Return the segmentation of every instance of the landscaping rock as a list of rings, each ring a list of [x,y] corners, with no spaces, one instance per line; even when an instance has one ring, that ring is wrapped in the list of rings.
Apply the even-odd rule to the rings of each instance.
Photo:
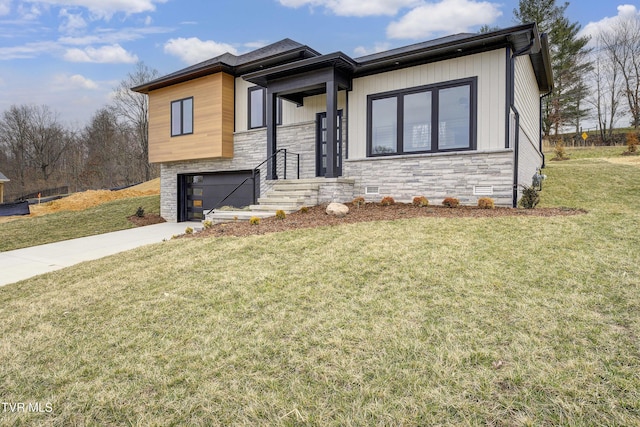
[[[344,217],[349,212],[349,208],[345,205],[341,203],[339,203],[333,202],[328,205],[326,209],[326,214],[331,215],[338,217]]]

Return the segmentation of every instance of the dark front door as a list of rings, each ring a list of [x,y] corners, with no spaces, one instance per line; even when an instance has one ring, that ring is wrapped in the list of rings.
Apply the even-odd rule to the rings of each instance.
[[[327,158],[327,112],[322,113],[318,113],[316,123],[317,130],[316,135],[316,176],[321,177],[326,176]],[[341,172],[342,168],[342,110],[338,110],[336,145],[337,158],[336,169]]]

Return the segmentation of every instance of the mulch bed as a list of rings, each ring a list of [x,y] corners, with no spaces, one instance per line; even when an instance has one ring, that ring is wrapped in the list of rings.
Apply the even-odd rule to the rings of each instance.
[[[350,223],[423,217],[450,218],[457,218],[468,217],[475,218],[521,216],[532,216],[545,217],[574,215],[586,213],[586,210],[567,208],[549,208],[521,209],[509,208],[481,209],[477,207],[465,206],[454,208],[448,208],[440,206],[417,207],[410,204],[399,203],[389,206],[382,206],[376,203],[367,203],[359,208],[348,202],[349,212],[345,217],[340,218],[326,214],[326,205],[309,207],[307,212],[300,211],[289,214],[283,219],[278,219],[274,217],[261,219],[259,225],[253,225],[246,221],[239,221],[214,225],[210,228],[191,235],[183,235],[179,237],[241,236],[266,234],[296,229],[338,225]]]
[[[138,227],[166,222],[166,220],[157,214],[145,214],[142,218],[134,215],[127,217],[128,220]]]

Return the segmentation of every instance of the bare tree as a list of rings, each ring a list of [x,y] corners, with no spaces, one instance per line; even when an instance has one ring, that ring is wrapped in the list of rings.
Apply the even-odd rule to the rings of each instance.
[[[635,15],[623,17],[610,28],[600,33],[600,41],[608,59],[618,66],[618,72],[622,79],[622,83],[624,88],[624,96],[627,102],[627,107],[632,119],[631,125],[637,129],[640,124],[640,17]]]
[[[593,72],[592,95],[589,101],[595,109],[599,135],[604,144],[608,144],[612,138],[612,133],[618,117],[619,100],[622,94],[621,83],[618,66],[608,57],[607,51],[596,47],[596,54]]]
[[[29,158],[33,165],[38,169],[43,180],[48,181],[62,155],[66,149],[69,142],[64,128],[58,121],[57,115],[50,110],[47,106],[34,106],[29,108],[28,143],[28,148]]]
[[[149,144],[148,127],[148,96],[131,91],[129,88],[143,84],[159,77],[158,71],[148,67],[142,62],[138,62],[133,73],[128,73],[127,78],[121,81],[119,85],[115,90],[114,103],[114,107],[118,116],[134,130],[135,139],[138,145],[139,153],[137,157],[140,165],[144,170],[144,177],[146,181],[152,178],[152,168],[148,161]]]

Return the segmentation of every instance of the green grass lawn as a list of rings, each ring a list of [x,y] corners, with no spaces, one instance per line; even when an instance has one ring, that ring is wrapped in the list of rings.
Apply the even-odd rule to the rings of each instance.
[[[586,158],[549,164],[541,202],[547,206],[584,207],[590,213],[578,216],[444,219],[428,218],[357,224],[241,238],[182,239],[167,241],[0,288],[0,394],[3,402],[37,402],[50,405],[51,413],[0,413],[0,425],[202,426],[219,425],[491,425],[495,426],[586,425],[627,426],[640,424],[640,184],[640,168],[610,163],[598,158]]]
[[[65,240],[110,232],[135,227],[126,217],[136,214],[137,207],[142,206],[146,213],[152,213],[159,214],[159,195],[116,200],[81,211],[66,211],[35,217],[29,217],[0,224],[0,252]]]

